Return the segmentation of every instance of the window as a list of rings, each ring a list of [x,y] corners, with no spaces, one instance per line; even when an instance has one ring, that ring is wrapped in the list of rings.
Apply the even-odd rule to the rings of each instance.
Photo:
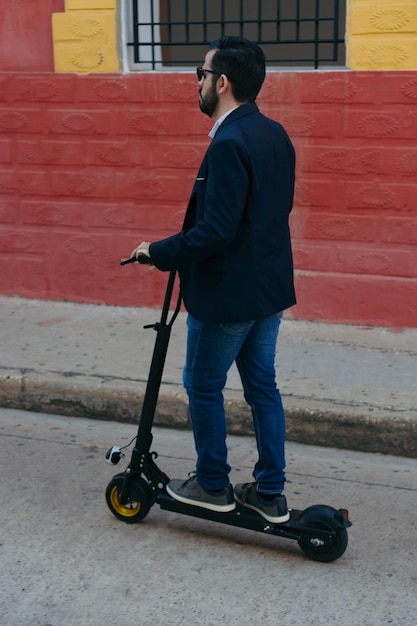
[[[260,44],[264,50],[268,67],[306,67],[343,66],[345,62],[344,36],[345,26],[346,0],[125,0],[129,3],[126,25],[128,53],[128,65],[130,69],[189,68],[201,63],[206,53],[208,42],[223,35],[233,35],[245,37]]]

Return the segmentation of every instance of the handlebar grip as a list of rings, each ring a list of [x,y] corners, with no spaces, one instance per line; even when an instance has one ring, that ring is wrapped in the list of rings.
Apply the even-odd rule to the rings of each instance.
[[[150,261],[150,257],[149,257],[143,253],[139,253],[138,258],[134,257],[132,257],[120,261],[120,265],[123,266],[131,263],[138,262],[141,264],[148,264]]]
[[[151,259],[146,254],[142,253],[141,252],[138,256],[138,259],[137,259],[140,264],[147,264],[149,263]]]

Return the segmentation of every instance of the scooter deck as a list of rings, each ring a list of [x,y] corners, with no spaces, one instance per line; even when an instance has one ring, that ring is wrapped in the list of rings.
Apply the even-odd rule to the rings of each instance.
[[[286,522],[279,524],[270,523],[257,513],[236,504],[236,509],[230,512],[218,512],[208,509],[192,505],[185,504],[174,499],[167,493],[162,493],[157,496],[156,501],[162,509],[186,515],[237,527],[244,528],[271,535],[274,535],[291,539],[298,541],[306,538],[306,535],[323,540],[328,540],[336,533],[329,529],[312,529],[302,523],[297,525],[297,519],[302,515],[302,511],[293,509],[289,510],[291,519]]]

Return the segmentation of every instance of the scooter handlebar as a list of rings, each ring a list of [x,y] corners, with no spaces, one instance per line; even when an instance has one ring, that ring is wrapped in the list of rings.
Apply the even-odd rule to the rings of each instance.
[[[146,264],[150,263],[151,259],[146,254],[142,253],[140,253],[137,258],[135,256],[120,261],[120,265],[124,265],[132,263],[137,262],[141,264]]]

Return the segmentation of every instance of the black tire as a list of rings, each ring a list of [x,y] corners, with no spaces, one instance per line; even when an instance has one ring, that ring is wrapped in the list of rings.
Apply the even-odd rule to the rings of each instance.
[[[309,539],[301,539],[297,542],[304,554],[310,559],[321,562],[330,562],[336,560],[342,556],[346,550],[348,543],[348,536],[346,528],[340,526],[334,517],[335,510],[330,507],[320,506],[312,507],[304,512],[303,517],[303,522],[309,529],[328,530],[336,534],[323,542],[325,543],[317,542],[317,545]]]
[[[152,500],[150,487],[146,481],[140,478],[132,478],[129,485],[128,503],[124,504],[120,502],[119,496],[125,476],[121,474],[114,477],[107,486],[106,493],[106,501],[109,508],[116,518],[129,524],[137,523],[143,519],[148,513],[153,503]]]

